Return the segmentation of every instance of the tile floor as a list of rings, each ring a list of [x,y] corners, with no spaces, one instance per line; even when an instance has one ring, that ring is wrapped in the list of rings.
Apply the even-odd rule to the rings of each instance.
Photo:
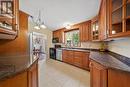
[[[89,72],[78,68],[65,63],[64,63],[50,59],[48,61],[44,62],[41,64],[39,65],[43,67],[38,68],[40,69],[39,78],[39,87],[90,87],[90,74]]]

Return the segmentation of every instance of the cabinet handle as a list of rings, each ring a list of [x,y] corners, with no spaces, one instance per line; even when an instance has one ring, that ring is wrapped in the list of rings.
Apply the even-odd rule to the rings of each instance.
[[[89,67],[92,67],[92,62],[90,62],[89,65]]]

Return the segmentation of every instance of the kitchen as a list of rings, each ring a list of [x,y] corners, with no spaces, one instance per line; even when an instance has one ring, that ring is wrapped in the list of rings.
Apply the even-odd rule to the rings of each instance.
[[[56,0],[57,1],[41,0],[38,1],[34,0],[30,1],[22,0],[0,0],[0,63],[0,87],[130,87],[129,80],[130,82],[130,56],[129,52],[130,44],[130,20],[130,0],[79,0],[75,1],[73,0],[69,1],[61,0],[62,1]]]

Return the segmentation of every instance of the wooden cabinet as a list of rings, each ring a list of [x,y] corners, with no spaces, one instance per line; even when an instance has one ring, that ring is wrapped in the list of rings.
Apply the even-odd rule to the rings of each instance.
[[[99,27],[100,31],[99,34],[100,32],[99,39],[102,41],[107,39],[108,29],[107,31],[108,26],[107,28],[108,24],[107,19],[108,19],[107,14],[108,16],[107,10],[108,12],[107,7],[107,0],[102,0],[99,13]]]
[[[64,38],[63,40],[64,36],[64,28],[62,29],[58,29],[60,30],[53,31],[53,38],[58,38],[59,39],[59,43],[64,43]]]
[[[28,80],[29,84],[28,82],[29,86],[30,87],[38,87],[38,63],[34,63],[36,64],[32,64],[34,65],[29,69],[28,74],[28,78],[29,82]]]
[[[80,31],[80,42],[86,42],[90,40],[90,35],[91,31],[90,33],[91,25],[91,21],[86,21],[88,22],[84,22],[80,24],[81,28],[79,29]]]
[[[37,66],[38,63],[37,62],[31,66],[30,69],[24,72],[20,73],[15,76],[9,78],[2,81],[0,81],[0,87],[38,87],[38,64]]]
[[[99,41],[100,39],[99,35],[100,36],[99,23],[99,16],[94,17],[91,21],[91,40],[94,41]]]
[[[130,82],[129,84],[130,78],[130,73],[128,72],[119,71],[119,70],[108,69],[108,87],[130,87]]]
[[[107,34],[108,32],[107,27],[108,29],[108,25],[107,18],[108,20],[107,14],[108,16],[107,9],[107,0],[101,0],[101,4],[99,12],[99,14],[91,20],[91,31],[92,35],[91,33],[92,37],[92,39],[91,37],[92,41],[102,41],[107,39]]]
[[[80,51],[74,51],[74,65],[78,67],[81,67],[82,69],[83,63],[83,55],[84,53]]]
[[[62,56],[63,62],[65,62],[72,65],[79,67],[84,69],[89,70],[89,53],[88,52],[78,51],[64,50],[63,51]]]
[[[91,61],[90,66],[90,74],[91,78],[90,76],[91,80],[91,87],[107,87],[107,71],[106,67],[103,66],[99,64],[94,61]]]
[[[19,0],[5,1],[7,0],[3,1],[5,0],[1,1],[0,0],[1,5],[0,6],[1,10],[0,17],[0,39],[15,39],[17,37],[19,28],[19,18],[18,20],[19,16]]]
[[[74,57],[73,51],[69,50],[63,50],[63,57],[62,55],[63,59],[63,62],[70,63],[68,64],[73,64],[73,58],[74,60],[73,55]]]
[[[113,38],[118,37],[123,37],[130,36],[130,27],[129,29],[130,25],[130,4],[129,0],[110,0],[108,1],[109,7],[109,37],[111,38],[115,37]]]
[[[27,83],[28,85],[27,81],[28,83],[27,78],[27,72],[25,72],[23,73],[18,75],[14,77],[8,79],[4,81],[1,81],[0,83],[0,87],[28,87]]]
[[[130,73],[128,72],[123,71],[116,69],[105,67],[102,65],[92,60],[91,59],[90,66],[90,73],[91,83],[91,87],[130,87],[129,80],[130,82]]]
[[[83,69],[89,70],[89,65],[90,61],[89,63],[89,57],[90,53],[86,52],[84,52],[83,55],[83,63],[82,61],[83,64],[82,65]]]

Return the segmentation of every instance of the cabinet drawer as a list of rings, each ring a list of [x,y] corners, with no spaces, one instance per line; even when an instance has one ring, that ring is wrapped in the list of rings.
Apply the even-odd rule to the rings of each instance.
[[[84,53],[79,51],[75,51],[74,54],[75,57],[82,57]]]

